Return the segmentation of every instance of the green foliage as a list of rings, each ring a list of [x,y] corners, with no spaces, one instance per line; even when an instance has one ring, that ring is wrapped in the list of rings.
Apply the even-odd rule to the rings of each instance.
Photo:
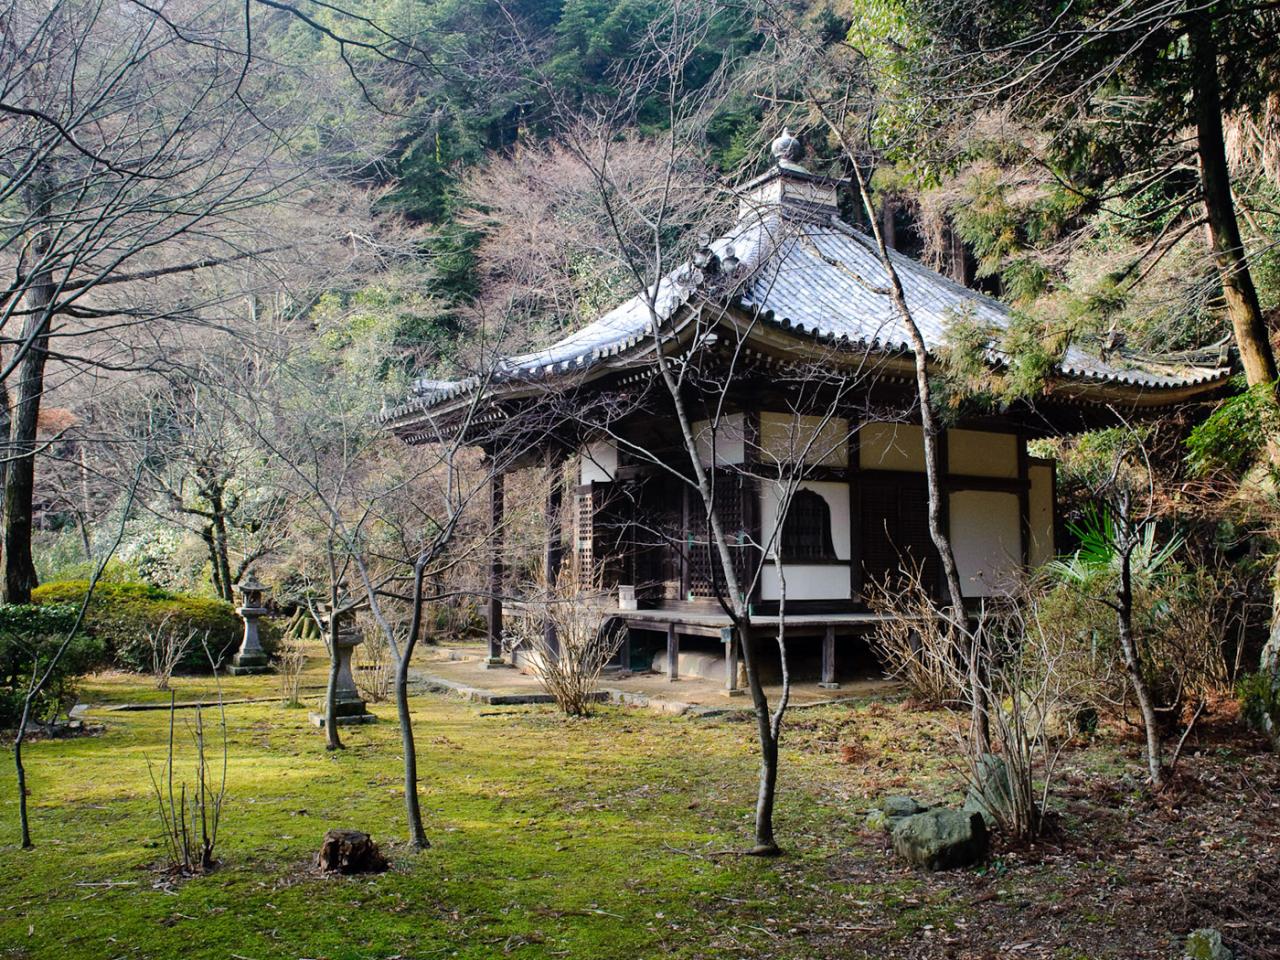
[[[1186,539],[1177,533],[1160,542],[1155,522],[1147,522],[1134,532],[1138,540],[1130,555],[1133,630],[1140,638],[1140,668],[1162,715],[1176,720],[1187,701],[1225,688],[1228,675],[1224,650],[1235,582],[1230,572],[1181,563],[1175,559]],[[1087,702],[1100,712],[1123,700],[1123,683],[1116,668],[1119,655],[1118,628],[1113,603],[1120,584],[1122,551],[1130,538],[1110,511],[1090,504],[1080,520],[1066,525],[1080,545],[1074,556],[1047,564],[1046,572],[1057,581],[1040,611],[1042,623],[1063,645],[1063,669],[1076,675],[1073,683],[1087,693]]]
[[[1276,400],[1276,384],[1261,384],[1246,388],[1242,375],[1233,382],[1241,392],[1223,402],[1205,421],[1193,428],[1186,441],[1189,463],[1196,472],[1203,474],[1221,469],[1241,474],[1265,453],[1267,443],[1280,436],[1280,413]]]
[[[64,529],[53,533],[37,533],[33,544],[39,582],[47,582],[65,580],[88,580],[101,564],[99,560],[85,558],[79,532]],[[99,580],[106,582],[133,581],[145,579],[135,567],[121,560],[117,552],[102,569]]]
[[[216,661],[226,660],[238,644],[244,627],[230,604],[223,601],[177,594],[145,583],[100,583],[95,589],[86,614],[85,631],[103,644],[106,661],[123,669],[142,670],[150,667],[148,633],[163,626],[176,630],[195,630],[201,636],[207,633],[209,649]],[[45,584],[32,591],[35,604],[80,604],[88,588],[87,581],[64,581]],[[180,670],[206,670],[210,667],[202,645],[196,642],[179,665]],[[270,648],[275,638],[267,629],[262,637],[264,646]]]
[[[1248,726],[1274,738],[1280,735],[1280,690],[1274,678],[1264,671],[1243,676],[1237,683],[1237,694],[1241,707],[1241,717]]]
[[[1123,531],[1112,512],[1095,504],[1088,504],[1081,520],[1067,523],[1067,528],[1080,545],[1077,551],[1069,560],[1053,561],[1050,568],[1065,580],[1081,583],[1091,581],[1096,574],[1118,575],[1124,545],[1129,532]],[[1184,544],[1182,535],[1173,535],[1162,545],[1157,543],[1157,529],[1154,521],[1147,521],[1136,532],[1138,543],[1130,554],[1130,566],[1135,582],[1152,582]]]
[[[32,685],[48,669],[61,645],[74,626],[78,610],[77,605],[63,603],[46,605],[28,604],[20,605],[0,604],[0,727],[13,727],[19,722],[23,702]],[[76,677],[101,664],[104,649],[101,640],[79,632],[68,644],[41,692],[32,704],[32,718],[38,722],[50,722],[73,701]]]
[[[968,312],[948,317],[944,348],[940,351],[943,369],[939,401],[955,413],[984,411],[1004,406],[1015,400],[1039,395],[1061,354],[1066,340],[1054,342],[1046,333],[1042,325],[1026,313],[1016,312],[1008,326],[1003,329],[984,323]],[[1000,367],[994,369],[988,360],[993,354],[1000,360]]]

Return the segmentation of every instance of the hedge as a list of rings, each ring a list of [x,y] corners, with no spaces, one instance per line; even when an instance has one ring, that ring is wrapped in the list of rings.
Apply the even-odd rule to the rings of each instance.
[[[144,583],[98,582],[86,614],[85,631],[103,643],[105,664],[132,670],[150,670],[151,660],[148,634],[162,625],[169,629],[185,631],[191,629],[208,636],[209,648],[215,659],[225,663],[237,648],[243,633],[243,625],[231,604],[223,601],[178,594]],[[44,584],[33,591],[32,600],[38,604],[81,604],[88,588],[86,580],[71,580]],[[197,640],[178,667],[184,671],[209,670],[208,658]],[[274,630],[263,629],[263,645],[270,650],[274,640]]]
[[[21,605],[0,604],[0,727],[7,729],[16,726],[33,676],[49,675],[41,693],[33,703],[32,719],[39,723],[51,721],[75,701],[75,677],[101,663],[103,656],[102,641],[80,633],[62,648],[65,638],[75,623],[77,608],[69,604]],[[62,652],[55,665],[52,661],[61,648]]]

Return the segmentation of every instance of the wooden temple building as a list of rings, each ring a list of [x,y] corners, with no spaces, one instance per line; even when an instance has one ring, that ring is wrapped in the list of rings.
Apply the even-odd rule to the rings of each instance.
[[[412,397],[383,416],[387,426],[408,443],[432,442],[466,420],[479,443],[508,468],[572,463],[572,484],[551,483],[546,568],[554,575],[566,549],[605,578],[632,639],[624,657],[678,677],[682,647],[717,657],[730,692],[738,685],[737,655],[708,538],[705,504],[689,481],[692,465],[668,384],[658,373],[657,356],[670,360],[703,464],[716,484],[715,510],[733,539],[735,569],[750,587],[751,630],[772,634],[785,596],[786,633],[807,648],[823,684],[836,685],[844,655],[866,655],[862,635],[875,617],[866,605],[867,588],[911,564],[932,582],[941,575],[928,533],[922,439],[914,390],[913,355],[872,236],[840,219],[837,200],[843,182],[812,174],[798,164],[798,143],[785,132],[774,144],[772,169],[739,189],[738,222],[649,289],[543,349],[504,359],[482,378],[419,382]],[[1115,423],[1116,412],[1138,415],[1221,391],[1231,371],[1224,356],[1211,355],[1202,363],[1156,362],[1069,346],[1035,399],[950,425],[943,439],[947,521],[966,595],[975,598],[998,591],[1012,572],[1050,560],[1055,550],[1055,464],[1028,454],[1029,440]],[[998,330],[1011,322],[1006,306],[894,252],[907,303],[931,351],[942,348],[957,317]],[[489,614],[490,658],[500,663],[503,598],[511,593],[499,540],[493,552]],[[500,472],[492,482],[492,522],[501,530],[504,488]],[[997,368],[1004,361],[993,347],[987,361]]]

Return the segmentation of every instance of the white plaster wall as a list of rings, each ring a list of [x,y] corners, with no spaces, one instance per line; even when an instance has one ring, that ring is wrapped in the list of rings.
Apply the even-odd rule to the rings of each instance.
[[[602,440],[586,444],[580,451],[579,483],[584,485],[589,483],[614,481],[618,465],[618,448],[612,441]]]
[[[867,470],[891,470],[924,472],[923,434],[920,426],[883,422],[865,422],[859,430],[860,467]]]
[[[1011,493],[971,490],[953,492],[949,498],[951,539],[964,596],[976,597],[997,594],[1021,565],[1021,531],[1018,495]]]
[[[700,459],[704,465],[723,464],[742,464],[745,460],[745,419],[743,414],[737,413],[721,417],[715,430],[710,420],[695,421],[692,427]],[[713,440],[714,442],[714,462],[713,459]]]
[[[786,564],[785,569],[787,600],[833,599],[849,599],[851,591],[850,565],[827,565]],[[775,567],[771,563],[763,569],[761,577],[761,597],[765,600],[777,600],[781,598],[780,581]]]
[[[851,582],[849,565],[829,564],[784,564],[788,599],[846,599],[850,597]],[[822,496],[830,509],[832,541],[838,560],[849,561],[851,557],[851,529],[849,484],[840,482],[802,481],[798,488],[812,491]],[[778,545],[781,530],[777,528],[780,491],[775,484],[763,484],[760,498],[762,536],[774,535],[774,550]],[[781,586],[776,568],[770,559],[761,574],[761,598],[767,600],[781,599]],[[769,557],[776,555],[771,549]]]
[[[947,430],[947,447],[950,472],[954,474],[1014,479],[1018,477],[1018,438],[1016,434],[996,433],[957,429]]]
[[[1029,525],[1030,531],[1029,560],[1032,567],[1038,567],[1053,559],[1055,553],[1054,530],[1054,516],[1055,510],[1053,485],[1055,466],[1053,461],[1032,460],[1029,466],[1030,487],[1029,504]]]
[[[760,416],[760,442],[762,457],[766,462],[794,463],[799,461],[801,453],[807,452],[806,464],[844,467],[848,465],[848,421],[842,418],[825,419],[819,416],[799,416],[789,413],[762,412]]]

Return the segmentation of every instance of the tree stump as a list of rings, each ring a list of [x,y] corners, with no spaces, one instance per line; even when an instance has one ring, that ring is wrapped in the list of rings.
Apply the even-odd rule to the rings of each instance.
[[[389,864],[369,835],[360,831],[351,829],[328,830],[316,859],[317,866],[327,872],[350,874],[382,872],[388,869]]]

